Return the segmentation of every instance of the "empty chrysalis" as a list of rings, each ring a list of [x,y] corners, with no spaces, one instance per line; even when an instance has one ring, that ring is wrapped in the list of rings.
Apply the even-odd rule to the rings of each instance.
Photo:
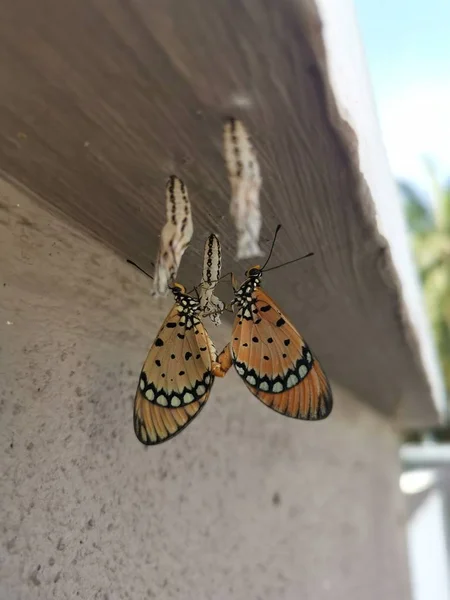
[[[259,240],[262,219],[261,217],[259,196],[262,183],[259,165],[254,148],[250,140],[249,135],[243,123],[239,120],[229,117],[224,123],[224,153],[231,189],[231,197],[230,212],[234,222],[237,234],[237,251],[236,256],[237,260],[249,258],[261,255]]]
[[[166,296],[169,284],[175,279],[183,254],[192,238],[193,230],[191,208],[186,187],[182,181],[175,176],[170,176],[166,186],[166,210],[167,220],[161,232],[159,250],[155,266],[155,272],[153,290],[153,296]]]
[[[221,270],[221,248],[219,239],[215,234],[211,234],[206,240],[204,248],[204,255],[202,279],[199,289],[199,297],[202,316],[209,316],[215,325],[220,325],[220,315],[224,309],[224,304],[213,292],[220,278]]]

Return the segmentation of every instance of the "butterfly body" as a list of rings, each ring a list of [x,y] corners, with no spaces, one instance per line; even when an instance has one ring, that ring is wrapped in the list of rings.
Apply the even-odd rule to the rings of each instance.
[[[293,325],[276,304],[261,287],[262,270],[258,266],[247,271],[247,280],[236,290],[233,302],[238,308],[232,331],[232,340],[218,359],[222,371],[216,370],[216,374],[220,376],[233,364],[238,374],[252,393],[273,410],[291,417],[307,420],[319,420],[328,416],[332,408],[332,396],[328,381],[319,363],[308,346]]]
[[[162,325],[150,350],[141,372],[134,407],[134,429],[139,440],[146,445],[161,443],[179,433],[199,412],[208,398],[214,379],[212,369],[216,359],[216,350],[204,326],[198,316],[201,310],[198,300],[186,294],[183,286],[174,283],[172,290],[175,297],[175,303]]]

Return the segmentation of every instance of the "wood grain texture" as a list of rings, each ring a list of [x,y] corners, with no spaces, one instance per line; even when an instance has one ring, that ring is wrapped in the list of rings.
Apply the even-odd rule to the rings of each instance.
[[[186,182],[193,206],[196,240],[183,259],[180,279],[188,284],[200,281],[203,240],[212,230],[221,236],[225,267],[242,274],[247,265],[233,264],[234,235],[228,214],[229,192],[221,150],[221,118],[230,113],[243,118],[253,135],[263,171],[263,245],[267,246],[277,223],[284,224],[272,264],[314,250],[314,259],[266,275],[266,287],[299,328],[322,361],[328,374],[385,412],[392,414],[403,400],[411,403],[413,419],[434,418],[426,378],[400,313],[396,284],[389,275],[391,263],[376,232],[375,219],[363,209],[352,157],[329,120],[322,77],[308,39],[320,33],[320,23],[302,16],[298,2],[253,0],[232,3],[225,0],[158,1],[154,0],[42,0],[37,4],[27,0],[7,1],[0,24],[0,165],[5,172],[43,198],[48,205],[87,230],[121,254],[149,269],[156,252],[159,231],[164,221],[164,189],[166,177],[174,172]]]

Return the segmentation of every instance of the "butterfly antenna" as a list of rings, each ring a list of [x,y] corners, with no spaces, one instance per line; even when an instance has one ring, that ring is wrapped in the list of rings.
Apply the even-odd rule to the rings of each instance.
[[[191,290],[187,292],[187,295],[193,295],[191,294],[195,291],[197,298],[198,301],[200,301],[200,295],[199,297],[198,287],[201,287],[199,286],[194,286]]]
[[[222,283],[224,279],[225,279],[228,277],[233,275],[234,274],[230,271],[220,277],[216,280],[210,282],[215,284],[219,283]]]
[[[271,258],[274,247],[277,237],[278,233],[282,227],[281,224],[278,224],[275,231],[274,236],[270,250],[268,257],[264,265],[261,269],[261,271],[264,271],[266,265],[267,265]]]
[[[281,264],[265,270],[265,272],[271,271],[288,265],[299,261],[312,256],[315,254],[311,252],[307,254],[292,260],[286,262]]]
[[[153,280],[153,276],[149,274],[142,268],[133,261],[129,259],[127,259],[127,262],[132,265],[148,277]]]

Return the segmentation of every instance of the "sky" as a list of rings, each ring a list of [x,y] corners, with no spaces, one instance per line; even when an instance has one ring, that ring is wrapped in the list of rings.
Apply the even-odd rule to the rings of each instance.
[[[393,174],[398,178],[406,179],[425,191],[428,187],[428,181],[423,162],[424,157],[431,159],[441,179],[450,178],[450,0],[355,0],[356,8],[384,141]]]

